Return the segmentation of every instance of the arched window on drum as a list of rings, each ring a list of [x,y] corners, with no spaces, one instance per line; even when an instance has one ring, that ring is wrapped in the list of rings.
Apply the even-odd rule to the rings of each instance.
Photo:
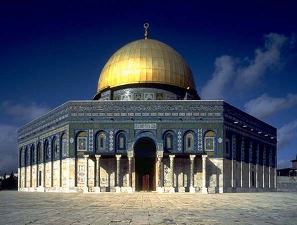
[[[78,133],[76,143],[77,147],[77,151],[87,151],[87,132],[83,131],[82,131]]]
[[[101,152],[103,152],[107,150],[107,136],[105,132],[104,131],[100,131],[100,133],[99,131],[96,137],[96,149],[98,153]]]
[[[116,150],[126,150],[126,136],[125,132],[121,131],[117,133],[116,138]]]
[[[215,149],[215,137],[216,135],[214,131],[210,130],[206,132],[204,136],[204,150],[207,151],[214,151]]]
[[[164,147],[165,151],[172,151],[173,149],[174,141],[174,137],[173,132],[169,131],[167,131],[164,136]]]
[[[184,150],[185,152],[189,152],[194,151],[194,135],[193,131],[187,131],[184,136]]]

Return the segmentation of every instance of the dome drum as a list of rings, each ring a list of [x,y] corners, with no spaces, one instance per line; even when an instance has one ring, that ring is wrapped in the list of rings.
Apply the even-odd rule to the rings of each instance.
[[[195,90],[186,89],[174,86],[163,84],[153,84],[145,83],[147,84],[129,85],[125,85],[113,88],[108,88],[97,94],[94,98],[94,100],[152,100],[195,100],[200,99]]]

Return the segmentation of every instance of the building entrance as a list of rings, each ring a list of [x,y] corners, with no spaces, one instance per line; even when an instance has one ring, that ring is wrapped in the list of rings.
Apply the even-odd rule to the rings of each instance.
[[[153,191],[156,189],[155,172],[156,152],[156,148],[155,144],[153,140],[149,138],[142,138],[138,140],[134,146],[135,160],[135,190],[138,191]]]

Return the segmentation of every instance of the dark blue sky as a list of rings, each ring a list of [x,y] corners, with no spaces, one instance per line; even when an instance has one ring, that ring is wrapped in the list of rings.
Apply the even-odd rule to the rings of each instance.
[[[208,1],[204,3],[197,1],[50,1],[4,1],[0,2],[0,129],[0,139],[7,142],[0,146],[0,168],[9,169],[16,167],[15,138],[12,138],[15,128],[50,109],[70,100],[83,99],[91,99],[95,93],[99,72],[112,53],[128,42],[143,38],[143,22],[150,22],[149,37],[165,42],[177,50],[187,61],[195,75],[198,93],[207,93],[206,89],[216,88],[217,84],[222,89],[218,95],[234,105],[257,116],[281,130],[281,144],[279,150],[279,163],[284,166],[293,157],[297,154],[297,86],[297,56],[296,51],[297,1]],[[244,72],[257,77],[246,86],[240,84]],[[227,79],[223,72],[231,66],[232,75]],[[215,82],[209,82],[213,77]]]

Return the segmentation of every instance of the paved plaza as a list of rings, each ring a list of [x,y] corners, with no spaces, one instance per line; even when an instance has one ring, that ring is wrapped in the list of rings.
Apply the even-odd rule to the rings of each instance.
[[[113,193],[86,194],[66,193],[27,193],[2,191],[0,194],[0,224],[108,224],[116,225],[121,224],[196,224],[292,224],[297,224],[297,193],[246,193],[212,194],[208,195],[184,193],[168,194],[146,193],[121,194]]]

